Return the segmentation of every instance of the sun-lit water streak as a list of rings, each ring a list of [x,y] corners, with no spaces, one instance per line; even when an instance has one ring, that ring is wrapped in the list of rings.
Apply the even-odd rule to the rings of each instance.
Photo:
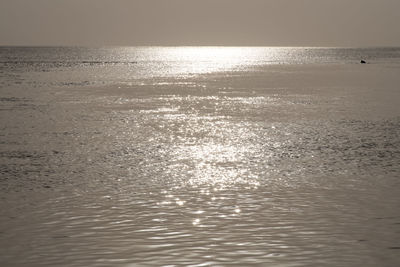
[[[263,53],[265,57],[266,50],[262,51],[254,49],[239,47],[174,47],[168,49],[162,50],[158,52],[160,57],[166,59],[170,62],[181,62],[181,65],[171,65],[172,69],[168,70],[173,73],[194,74],[210,73],[220,71],[228,71],[242,68],[250,62],[254,65],[254,60],[260,57],[261,53]],[[267,52],[269,57],[274,58],[274,51],[272,50]]]
[[[152,62],[153,65],[147,75],[160,76],[172,76],[182,78],[208,73],[227,71],[235,71],[244,70],[253,66],[273,62],[277,60],[281,51],[274,48],[229,47],[153,47],[151,48],[143,48],[143,54],[139,57],[135,56],[138,51],[136,49],[126,48],[126,53],[127,57],[133,56],[140,66],[141,62]]]

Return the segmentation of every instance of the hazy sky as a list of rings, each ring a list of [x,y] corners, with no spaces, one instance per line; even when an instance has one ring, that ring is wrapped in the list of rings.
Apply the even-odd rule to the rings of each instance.
[[[0,45],[173,45],[241,45],[284,46],[400,46],[400,0],[0,0]]]

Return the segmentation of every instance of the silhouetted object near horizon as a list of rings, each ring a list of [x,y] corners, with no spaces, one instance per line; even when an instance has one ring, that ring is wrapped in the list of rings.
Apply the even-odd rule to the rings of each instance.
[[[362,60],[359,62],[362,64],[366,64],[366,61]]]

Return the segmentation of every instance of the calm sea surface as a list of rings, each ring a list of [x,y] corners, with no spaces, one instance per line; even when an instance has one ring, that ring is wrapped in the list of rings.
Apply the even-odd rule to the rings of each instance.
[[[0,47],[0,266],[293,266],[400,266],[400,48],[347,48],[176,47],[97,48],[59,47]],[[358,64],[362,58],[369,64]]]
[[[400,48],[366,48],[362,49],[348,48],[277,48],[255,47],[152,47],[96,48],[54,47],[50,48],[32,47],[0,47],[0,86],[20,85],[35,86],[97,86],[121,84],[131,85],[143,79],[171,77],[177,79],[189,78],[198,75],[210,73],[236,71],[255,71],[260,67],[267,65],[315,64],[358,64],[362,58],[372,64],[400,64]]]

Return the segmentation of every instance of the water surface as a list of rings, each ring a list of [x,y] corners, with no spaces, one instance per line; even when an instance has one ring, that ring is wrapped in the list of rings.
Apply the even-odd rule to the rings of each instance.
[[[0,48],[1,129],[0,136],[0,188],[1,192],[0,247],[0,264],[7,266],[398,266],[400,258],[399,168],[400,164],[399,49],[255,48],[141,48]],[[366,65],[357,64],[361,56],[371,63]]]

